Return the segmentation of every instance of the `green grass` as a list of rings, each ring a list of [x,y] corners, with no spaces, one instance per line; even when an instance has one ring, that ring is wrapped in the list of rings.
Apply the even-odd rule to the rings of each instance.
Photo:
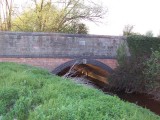
[[[92,88],[77,84],[69,80],[65,80],[59,77],[51,75],[49,72],[36,68],[29,66],[24,65],[20,65],[13,63],[0,63],[0,120],[11,120],[15,119],[20,120],[160,120],[160,117],[149,111],[133,104],[121,101],[118,97],[114,96],[107,95],[100,91]]]

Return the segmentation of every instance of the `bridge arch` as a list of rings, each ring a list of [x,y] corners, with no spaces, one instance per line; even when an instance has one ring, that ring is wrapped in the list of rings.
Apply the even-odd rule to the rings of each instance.
[[[65,75],[69,70],[70,71],[70,68],[73,68],[73,71],[71,71],[71,74],[70,73],[69,71],[69,76],[70,74],[73,77],[74,76],[78,77],[77,76],[83,77],[82,76],[93,82],[95,84],[99,86],[100,86],[104,85],[109,84],[108,79],[109,74],[112,73],[113,70],[109,66],[105,64],[100,61],[91,59],[82,59],[78,60],[72,60],[62,64],[53,70],[52,73],[57,75],[61,76]],[[73,75],[72,73],[73,72]]]
[[[62,64],[54,69],[52,72],[53,74],[57,74],[63,70],[68,67],[70,67],[76,64],[91,64],[96,66],[110,73],[114,72],[113,71],[113,69],[107,65],[97,60],[89,59],[73,59],[75,60],[71,60],[67,62]]]

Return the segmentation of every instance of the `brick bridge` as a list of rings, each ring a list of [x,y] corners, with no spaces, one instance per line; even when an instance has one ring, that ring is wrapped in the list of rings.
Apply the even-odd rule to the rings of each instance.
[[[60,72],[64,69],[75,64],[75,62],[78,62],[78,64],[85,64],[92,65],[96,67],[98,67],[108,72],[110,72],[114,69],[115,69],[117,65],[116,54],[117,48],[123,43],[127,43],[124,41],[126,41],[125,37],[119,36],[113,36],[91,35],[85,35],[73,34],[51,33],[47,33],[37,32],[39,33],[31,32],[0,32],[0,62],[16,62],[25,64],[29,64],[35,66],[41,67],[47,69],[55,74],[56,74]]]

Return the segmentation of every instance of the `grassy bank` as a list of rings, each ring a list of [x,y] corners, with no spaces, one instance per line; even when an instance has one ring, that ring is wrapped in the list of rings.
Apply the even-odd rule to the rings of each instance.
[[[103,94],[102,92],[85,86],[75,84],[75,83],[69,80],[65,80],[59,77],[54,76],[48,73],[47,71],[24,65],[20,65],[12,63],[0,63],[0,119],[9,120],[17,119],[18,120],[160,120],[160,117],[149,111],[133,104],[124,102],[119,99],[119,98]]]

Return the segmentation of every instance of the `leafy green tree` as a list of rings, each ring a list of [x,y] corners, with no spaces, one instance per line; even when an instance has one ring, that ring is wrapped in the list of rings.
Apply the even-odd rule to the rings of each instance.
[[[82,24],[78,24],[78,28],[77,33],[80,34],[87,34],[88,33],[88,29],[85,24],[81,23]]]
[[[88,29],[85,24],[81,23],[75,23],[67,26],[63,29],[61,29],[63,30],[58,32],[70,33],[75,34],[75,33],[78,34],[87,34],[88,33]]]
[[[34,7],[27,10],[22,13],[24,14],[22,14],[13,21],[13,25],[14,25],[12,29],[14,31],[38,31],[55,32],[59,32],[78,33],[87,33],[87,26],[86,28],[85,24],[81,23],[81,20],[84,20],[97,21],[97,19],[99,19],[103,17],[105,11],[103,9],[101,5],[98,5],[92,2],[89,3],[91,4],[88,4],[82,0],[58,0],[58,2],[54,2],[51,0],[42,0],[39,2],[36,1],[38,0],[33,0],[33,3]]]

